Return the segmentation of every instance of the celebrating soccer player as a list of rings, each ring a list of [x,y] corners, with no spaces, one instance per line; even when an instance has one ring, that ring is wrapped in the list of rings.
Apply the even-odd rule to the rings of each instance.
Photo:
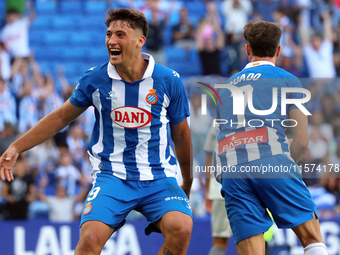
[[[186,119],[189,115],[188,103],[182,82],[177,72],[155,63],[152,56],[142,53],[142,48],[145,43],[148,31],[148,22],[143,14],[135,10],[122,8],[117,10],[108,9],[106,44],[109,56],[109,61],[97,67],[91,68],[81,79],[70,99],[59,108],[42,119],[26,134],[11,144],[0,159],[0,176],[2,180],[14,180],[11,170],[19,154],[45,141],[61,130],[90,106],[94,106],[96,120],[88,150],[92,168],[93,186],[86,199],[82,213],[80,238],[74,254],[99,254],[112,233],[124,225],[127,214],[132,210],[137,210],[145,216],[149,223],[145,230],[146,234],[160,231],[164,236],[164,242],[159,254],[186,254],[191,235],[192,225],[191,209],[188,199],[192,181],[190,174],[190,131]],[[177,166],[175,155],[167,137],[169,123],[177,157],[183,176],[183,185],[179,187],[175,178]]]
[[[302,157],[308,146],[307,117],[308,112],[302,103],[309,99],[299,92],[304,91],[299,80],[289,73],[275,66],[276,59],[279,55],[281,49],[279,45],[282,32],[279,25],[262,21],[256,23],[250,22],[244,27],[244,36],[247,42],[246,51],[250,61],[243,70],[230,78],[219,93],[222,102],[218,107],[218,119],[220,131],[218,138],[217,160],[221,168],[226,170],[230,169],[234,171],[225,171],[218,176],[222,184],[222,191],[232,230],[238,250],[241,255],[265,255],[265,245],[263,234],[272,225],[272,221],[266,209],[268,208],[279,228],[292,228],[302,244],[306,255],[326,255],[327,253],[320,231],[317,211],[310,193],[302,180],[296,164]],[[286,126],[290,126],[294,137],[290,146],[284,130]],[[291,118],[291,125],[286,121]]]

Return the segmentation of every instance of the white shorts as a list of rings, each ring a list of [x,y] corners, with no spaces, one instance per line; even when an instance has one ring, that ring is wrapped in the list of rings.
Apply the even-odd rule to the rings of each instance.
[[[228,238],[232,236],[232,231],[230,226],[229,221],[225,207],[225,201],[221,199],[217,199],[212,201],[212,214],[211,219],[212,231],[212,235],[213,237],[217,237]]]

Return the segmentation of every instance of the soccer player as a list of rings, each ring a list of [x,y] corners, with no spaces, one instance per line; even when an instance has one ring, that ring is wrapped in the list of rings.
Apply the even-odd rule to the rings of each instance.
[[[0,177],[9,181],[14,180],[11,170],[19,154],[41,143],[54,135],[82,113],[90,106],[94,105],[96,119],[88,151],[93,171],[93,186],[86,199],[81,220],[81,232],[79,241],[75,251],[76,255],[87,254],[99,254],[112,233],[124,225],[127,214],[133,209],[142,213],[147,219],[149,223],[145,230],[146,235],[153,231],[163,233],[164,243],[158,254],[186,254],[191,235],[192,225],[192,216],[188,198],[192,181],[190,174],[190,148],[191,144],[190,133],[186,119],[189,115],[188,105],[183,85],[178,73],[155,63],[151,55],[142,53],[142,47],[145,43],[148,31],[148,23],[143,13],[130,9],[121,9],[115,10],[111,8],[108,12],[106,38],[105,42],[109,55],[109,61],[88,71],[81,79],[70,99],[59,108],[42,119],[26,134],[14,142],[0,158]],[[175,178],[176,159],[167,139],[168,123],[170,123],[172,137],[183,177],[183,185],[179,187]]]
[[[317,212],[309,191],[302,180],[296,164],[302,157],[308,146],[307,117],[296,105],[287,105],[285,114],[280,112],[285,105],[281,105],[282,89],[296,87],[301,89],[302,86],[298,79],[289,73],[275,66],[276,59],[279,55],[281,48],[279,44],[282,32],[277,24],[261,21],[256,23],[250,22],[244,27],[244,36],[247,42],[246,50],[250,63],[240,72],[232,76],[227,82],[228,88],[222,88],[219,93],[222,103],[218,105],[218,118],[225,121],[219,125],[217,160],[219,165],[224,168],[222,174],[217,175],[222,184],[222,192],[224,196],[226,208],[237,247],[240,255],[265,255],[265,245],[263,234],[272,225],[272,221],[266,210],[268,208],[279,228],[292,228],[300,240],[306,255],[326,255],[327,251],[321,236]],[[241,98],[236,94],[237,88],[242,91],[240,95],[244,96],[244,111],[237,115],[233,115],[233,110],[239,110],[243,108],[233,109],[233,97]],[[287,118],[294,119],[293,124],[285,123],[291,126],[297,125],[291,128],[294,137],[290,146],[281,122]],[[303,99],[303,93],[287,93],[287,99]],[[265,115],[253,114],[254,110],[272,110]],[[277,103],[272,108],[275,88],[277,89]],[[267,172],[258,173],[257,169],[264,170],[263,166],[267,166]],[[279,166],[286,170],[277,171]],[[252,96],[252,100],[248,100],[248,95]]]

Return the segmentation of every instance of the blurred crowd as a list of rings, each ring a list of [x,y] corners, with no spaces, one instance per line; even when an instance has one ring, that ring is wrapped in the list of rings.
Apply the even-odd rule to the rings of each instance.
[[[331,217],[340,213],[340,176],[339,172],[340,156],[340,89],[337,78],[340,74],[340,0],[243,0],[203,1],[205,9],[201,16],[192,9],[198,1],[155,0],[145,1],[107,1],[121,7],[132,7],[144,12],[150,23],[150,29],[146,44],[146,51],[152,55],[159,64],[167,65],[165,50],[167,43],[185,53],[193,50],[197,52],[201,67],[200,77],[227,77],[241,70],[247,62],[244,46],[245,42],[242,33],[244,25],[250,20],[256,21],[263,20],[279,23],[283,32],[281,42],[282,52],[276,64],[300,78],[304,87],[310,90],[313,98],[305,105],[312,114],[309,120],[309,149],[300,165],[304,167],[315,164],[313,171],[303,171],[304,178],[314,197],[322,217]],[[19,219],[45,217],[47,213],[50,219],[56,221],[70,221],[80,217],[82,202],[91,187],[91,170],[86,151],[94,121],[94,108],[89,108],[85,113],[54,137],[31,150],[22,154],[14,169],[15,181],[11,183],[1,182],[0,214],[3,219]],[[71,94],[76,84],[69,84],[61,65],[56,74],[42,72],[38,63],[35,59],[35,53],[42,49],[30,50],[29,40],[30,26],[36,18],[35,5],[39,0],[29,2],[8,0],[6,10],[2,10],[4,17],[0,32],[0,154],[2,154],[14,139],[26,132],[41,118],[60,106]],[[214,114],[202,117],[200,113],[200,97],[193,94],[190,100],[191,118],[190,122],[197,165],[203,165],[204,151],[202,146]],[[193,186],[193,211],[195,216],[207,216],[204,207],[205,192],[203,176],[198,175]],[[170,38],[164,37],[164,29],[171,24]],[[184,82],[188,91],[191,77],[183,76]],[[66,213],[59,208],[68,208]],[[315,170],[318,165],[322,170]],[[176,70],[181,74],[182,70]]]

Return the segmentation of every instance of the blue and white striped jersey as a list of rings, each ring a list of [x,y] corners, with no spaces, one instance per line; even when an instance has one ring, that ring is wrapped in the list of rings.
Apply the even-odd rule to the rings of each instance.
[[[96,119],[88,151],[93,171],[106,171],[113,172],[113,175],[125,180],[150,180],[175,176],[177,167],[175,155],[170,146],[167,136],[169,129],[168,123],[179,124],[189,115],[189,108],[183,84],[177,72],[155,63],[153,57],[143,53],[143,58],[149,62],[142,80],[131,83],[122,80],[113,65],[107,62],[96,68],[92,68],[83,76],[70,99],[71,103],[78,107],[94,106]]]
[[[259,61],[250,63],[240,72],[228,79],[227,83],[242,89],[245,100],[245,110],[244,115],[233,115],[233,95],[229,89],[223,88],[218,92],[223,105],[218,104],[217,113],[219,119],[224,119],[224,124],[219,123],[220,132],[217,138],[219,143],[216,149],[217,159],[218,163],[224,166],[232,166],[245,163],[262,158],[280,154],[287,154],[290,158],[289,143],[285,133],[285,126],[293,125],[285,122],[288,117],[288,112],[292,109],[296,109],[296,105],[287,105],[285,115],[281,115],[281,88],[294,87],[302,88],[300,81],[294,76],[282,69],[274,66],[271,62],[263,61]],[[266,110],[277,107],[273,114],[259,115],[252,113],[249,109],[248,94],[252,90],[252,105],[257,110]],[[303,93],[287,93],[286,98],[291,99],[303,98]],[[277,88],[277,106],[273,102],[273,88]]]

